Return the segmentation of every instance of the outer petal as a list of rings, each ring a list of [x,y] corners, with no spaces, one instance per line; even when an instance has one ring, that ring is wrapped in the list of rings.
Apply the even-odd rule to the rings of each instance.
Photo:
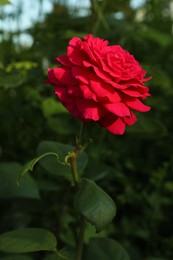
[[[71,69],[69,67],[61,66],[63,67],[55,68],[53,71],[56,78],[63,84],[68,86],[69,85],[76,85],[76,81],[72,74]]]
[[[69,43],[69,47],[67,49],[67,55],[70,61],[71,62],[76,65],[82,66],[83,65],[83,61],[85,57],[84,56],[82,51],[81,50],[81,46],[82,42],[80,38],[74,37]]]
[[[103,109],[96,103],[95,102],[83,99],[77,99],[76,102],[78,109],[81,115],[84,119],[91,119],[95,121],[97,121],[102,117],[103,117],[105,113],[104,109]]]
[[[78,118],[83,121],[84,121],[79,112],[77,108],[75,103],[72,102],[68,103],[63,103],[62,101],[62,103],[67,110],[74,116]]]
[[[81,45],[82,44],[82,40],[78,37],[74,37],[69,41],[69,45],[75,47],[77,47]]]
[[[129,89],[124,89],[126,90],[122,90],[123,93],[129,96],[134,97],[143,97],[143,94],[138,91],[133,90]]]
[[[124,117],[122,118],[125,123],[130,126],[132,126],[137,120],[137,119],[134,113],[131,111],[131,115],[128,117]]]
[[[151,109],[150,107],[143,104],[139,99],[135,98],[128,101],[125,101],[125,104],[129,107],[140,112],[146,112],[150,110]]]
[[[59,86],[55,86],[54,90],[56,95],[57,95],[62,103],[74,103],[74,101],[73,96],[68,94],[67,92],[67,88],[61,85]]]
[[[126,125],[121,118],[118,118],[113,124],[106,128],[107,130],[113,134],[119,135],[123,135],[124,134]]]
[[[49,68],[48,69],[48,79],[46,81],[47,84],[50,84],[55,85],[59,83],[59,81],[57,79],[54,74],[54,70]]]
[[[121,118],[112,116],[112,118],[111,118],[110,114],[106,120],[102,119],[99,123],[102,127],[104,127],[110,132],[113,134],[120,135],[124,134],[125,129],[126,125],[124,121]]]
[[[83,116],[82,118],[81,115],[78,109],[76,104],[75,97],[71,95],[70,96],[67,92],[67,88],[66,87],[58,86],[59,87],[55,87],[55,93],[59,98],[59,99],[67,110],[74,116],[80,118],[78,119],[83,120]]]
[[[130,111],[128,107],[124,104],[120,102],[115,102],[117,103],[112,103],[104,104],[104,107],[112,113],[118,116],[122,117],[126,116],[130,116]]]
[[[55,60],[56,60],[63,65],[71,67],[69,66],[72,66],[72,64],[69,60],[68,56],[66,55],[60,55],[62,56],[58,56]]]

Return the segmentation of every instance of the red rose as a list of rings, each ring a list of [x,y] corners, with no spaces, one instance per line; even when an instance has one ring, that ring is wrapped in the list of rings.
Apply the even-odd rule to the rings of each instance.
[[[104,127],[113,134],[123,134],[125,130],[126,125],[132,126],[137,120],[133,110],[142,112],[146,112],[150,110],[149,106],[144,105],[141,101],[150,96],[148,88],[143,83],[151,78],[144,78],[146,73],[132,55],[127,51],[123,49],[118,45],[108,46],[108,41],[105,41],[99,38],[95,38],[91,35],[85,36],[83,41],[77,37],[72,38],[67,49],[67,54],[56,58],[56,59],[62,66],[52,69],[48,69],[48,78],[47,83],[52,84],[55,90],[55,93],[64,106],[76,117],[85,122],[96,121],[100,126]]]

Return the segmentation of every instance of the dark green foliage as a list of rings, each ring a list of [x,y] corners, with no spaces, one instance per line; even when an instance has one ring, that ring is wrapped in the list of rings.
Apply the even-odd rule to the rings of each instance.
[[[81,37],[89,32],[106,39],[112,44],[120,44],[126,49],[131,52],[147,71],[148,76],[152,75],[152,79],[148,84],[152,97],[146,101],[152,108],[151,112],[138,116],[139,120],[134,126],[128,128],[124,136],[114,136],[92,123],[85,126],[84,140],[93,139],[93,143],[87,149],[89,161],[83,154],[86,168],[79,163],[79,167],[85,178],[93,180],[109,194],[117,204],[117,215],[114,221],[101,233],[100,237],[106,236],[119,242],[127,250],[121,252],[126,256],[126,251],[130,254],[132,260],[139,260],[160,259],[169,260],[173,259],[173,174],[172,170],[173,158],[173,118],[173,81],[172,72],[173,56],[172,15],[169,5],[172,1],[160,0],[156,1],[150,0],[146,1],[141,8],[133,9],[128,0],[105,0],[101,1],[91,0],[91,6],[85,16],[80,16],[81,10],[69,8],[64,1],[54,1],[53,11],[46,15],[43,21],[36,23],[26,31],[33,37],[33,43],[31,47],[23,46],[13,41],[21,32],[8,32],[1,30],[0,75],[0,116],[1,120],[0,135],[0,154],[1,158],[0,171],[0,206],[1,210],[0,223],[0,234],[14,229],[36,227],[51,230],[58,239],[58,249],[59,255],[43,252],[29,254],[24,256],[0,254],[0,259],[60,259],[61,254],[68,255],[76,244],[77,239],[76,218],[72,208],[74,191],[70,184],[70,178],[62,178],[63,172],[68,176],[70,168],[57,163],[57,173],[55,167],[57,158],[49,156],[42,159],[38,165],[34,166],[34,173],[27,175],[22,179],[18,190],[15,179],[20,172],[22,165],[43,153],[50,152],[57,153],[58,143],[68,143],[69,148],[73,148],[80,123],[65,110],[54,95],[52,87],[44,83],[47,76],[47,67],[55,67],[54,58],[66,52],[66,47],[70,38],[74,36]],[[85,241],[89,248],[85,255],[93,253],[93,248],[89,241],[91,237],[98,237],[91,225],[87,224]],[[93,243],[102,248],[102,243],[107,243],[107,237],[103,241],[95,239]],[[93,258],[100,259],[98,253],[94,252]],[[113,246],[110,241],[108,248]],[[110,259],[112,259],[110,248]],[[0,1],[5,3],[9,1]]]
[[[55,236],[49,231],[44,229],[36,228],[24,228],[22,229],[14,230],[0,235],[0,250],[6,252],[17,253],[21,253],[39,251],[43,250],[50,251],[55,251],[57,244],[57,242]]]
[[[116,212],[116,207],[114,201],[97,185],[92,181],[88,179],[84,178],[81,182],[79,186],[79,190],[75,196],[74,205],[74,206],[78,213],[79,213],[86,218],[88,222],[95,226],[96,230],[96,232],[100,232],[101,231],[112,221],[115,216]]]
[[[91,239],[87,249],[85,255],[84,259],[87,260],[87,259],[94,260],[94,259],[107,260],[113,259],[120,260],[130,260],[130,259],[127,253],[121,245],[117,242],[107,238],[93,238],[95,239]]]

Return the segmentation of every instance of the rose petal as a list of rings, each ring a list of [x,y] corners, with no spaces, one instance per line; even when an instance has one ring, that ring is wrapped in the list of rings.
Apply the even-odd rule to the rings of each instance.
[[[71,113],[72,113],[73,116],[77,117],[81,120],[83,120],[79,111],[76,104],[75,97],[71,95],[70,96],[67,92],[67,88],[65,87],[57,86],[59,87],[55,87],[55,93],[59,98],[59,99],[67,110]]]
[[[91,73],[90,74],[90,86],[91,90],[95,93],[97,98],[98,98],[98,101],[105,102],[109,101],[110,102],[117,102],[121,100],[121,97],[119,93],[111,86],[103,81],[98,77]]]
[[[96,61],[96,55],[95,57],[93,52],[92,52],[90,47],[87,42],[83,42],[82,47],[81,45],[81,49],[88,55],[89,60],[90,60],[95,63]]]
[[[143,78],[144,83],[145,82],[150,80],[151,78],[152,80],[152,76],[150,76],[146,78]],[[145,72],[145,74],[146,74],[146,73]]]
[[[114,82],[118,83],[117,82],[121,79],[121,70],[119,68],[115,68],[115,66],[111,68],[107,65],[108,61],[109,60],[104,61],[106,60],[101,59],[101,62],[103,71],[106,71],[110,76],[114,78]]]
[[[90,45],[94,45],[94,46],[96,49],[98,45],[100,49],[104,49],[108,44],[109,43],[108,40],[104,40],[100,38],[96,37],[92,37],[94,36],[91,34],[84,36],[84,40],[86,40]]]
[[[97,96],[90,90],[88,85],[80,84],[79,87],[81,94],[82,92],[82,97],[86,99],[91,99],[95,101],[97,101]]]
[[[56,95],[58,96],[61,102],[66,103],[73,103],[73,96],[69,95],[67,92],[67,88],[62,86],[55,86],[54,90]]]
[[[111,85],[117,89],[121,90],[122,89],[126,89],[127,87],[126,85],[122,85],[118,83],[116,83],[116,79],[114,83],[114,80],[110,77],[111,76],[105,73],[106,72],[101,71],[101,69],[95,66],[93,66],[93,68],[97,76],[101,78],[101,79],[107,83],[111,84]]]
[[[149,106],[145,105],[138,99],[134,99],[136,98],[129,100],[130,101],[125,101],[125,104],[129,107],[140,112],[146,112],[150,110],[151,108]]]
[[[76,37],[74,37],[69,43],[69,47],[67,49],[67,55],[71,63],[72,62],[74,64],[82,66],[83,64],[84,56],[82,51],[81,50],[81,44],[82,42],[80,38]]]
[[[49,68],[48,69],[48,78],[46,82],[47,84],[51,84],[54,85],[58,84],[59,81],[57,79],[54,74],[54,70]]]
[[[74,87],[76,86],[67,86],[69,87],[65,89],[67,89],[67,93],[77,98],[82,98],[83,96],[83,95],[78,86]]]
[[[131,111],[131,115],[128,117],[124,117],[122,118],[125,123],[130,126],[132,126],[137,120],[137,119],[134,113]]]
[[[91,119],[95,121],[99,120],[103,115],[104,117],[105,111],[99,106],[98,105],[98,104],[92,101],[90,101],[83,99],[77,99],[76,102],[78,109],[81,114],[81,117],[82,115],[84,119]]]
[[[119,118],[113,123],[113,124],[106,128],[107,130],[113,134],[119,135],[123,135],[125,131],[126,124]]]
[[[69,45],[74,47],[79,46],[82,44],[82,40],[78,37],[74,37],[69,41]]]
[[[111,118],[110,114],[108,117],[110,118],[104,120],[104,119],[99,122],[99,124],[103,127],[104,127],[110,132],[113,134],[120,135],[124,134],[125,129],[126,125],[121,118],[116,117],[112,116],[112,118]]]
[[[67,67],[63,66],[62,67],[56,68],[54,70],[54,74],[57,79],[63,84],[68,86],[69,85],[76,85],[77,82],[76,81],[72,74],[71,69]]]
[[[121,91],[123,92],[123,93],[129,96],[134,97],[143,97],[144,94],[140,93],[140,91],[130,90],[131,89],[126,89]]]
[[[126,116],[130,116],[130,111],[128,107],[124,104],[120,102],[115,102],[117,103],[112,103],[104,104],[104,107],[111,112],[116,115],[122,117]]]
[[[66,103],[62,102],[62,103],[67,110],[74,116],[78,118],[83,121],[83,117],[81,117],[81,115],[77,108],[75,103],[71,102],[70,103]]]
[[[82,49],[88,54],[89,60],[94,62],[95,63],[100,64],[101,62],[103,52],[105,47],[106,47],[108,43],[107,39],[106,41],[97,37],[94,38],[91,34],[85,37],[84,36],[84,41],[85,40],[82,45]]]
[[[60,55],[62,56],[58,56],[55,60],[62,64],[62,65],[69,66],[69,67],[73,65],[72,64],[69,60],[68,56],[66,55]]]
[[[72,73],[74,77],[80,81],[85,84],[89,84],[89,76],[90,72],[85,68],[74,66],[72,68]]]

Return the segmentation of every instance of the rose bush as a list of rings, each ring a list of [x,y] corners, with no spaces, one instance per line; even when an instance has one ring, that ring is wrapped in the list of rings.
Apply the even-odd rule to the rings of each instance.
[[[48,69],[48,83],[54,86],[55,92],[61,102],[74,116],[87,123],[91,121],[97,122],[100,126],[104,127],[113,134],[123,134],[127,125],[132,126],[137,120],[137,119],[133,111],[146,112],[150,110],[149,106],[144,105],[141,101],[150,96],[149,89],[143,84],[151,78],[145,78],[146,73],[132,55],[127,51],[123,49],[118,45],[109,46],[107,40],[103,40],[99,38],[95,38],[91,35],[86,35],[83,40],[77,37],[72,38],[67,49],[67,54],[57,57],[56,59],[62,66],[52,69]]]

